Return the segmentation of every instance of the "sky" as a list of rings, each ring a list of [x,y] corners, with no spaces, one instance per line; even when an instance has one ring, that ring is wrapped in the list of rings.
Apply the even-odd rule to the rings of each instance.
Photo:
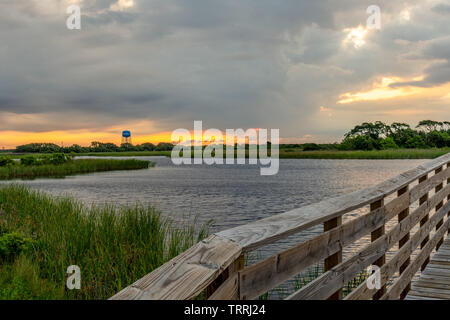
[[[194,120],[203,120],[203,129],[263,128],[280,130],[281,143],[330,142],[339,141],[346,132],[358,123],[369,121],[406,122],[412,125],[423,119],[450,120],[450,0],[417,0],[403,1],[381,0],[35,0],[0,0],[0,147],[10,148],[24,143],[49,142],[66,145],[74,144],[89,145],[91,141],[120,143],[121,130],[132,130],[133,143],[169,141],[172,130],[180,128],[193,129]],[[81,7],[81,30],[70,30],[66,27],[67,7],[73,3]],[[367,28],[367,7],[377,4],[381,10],[381,26],[379,30]]]

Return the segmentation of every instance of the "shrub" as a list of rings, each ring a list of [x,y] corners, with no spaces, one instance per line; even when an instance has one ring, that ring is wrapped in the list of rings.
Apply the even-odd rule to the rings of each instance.
[[[28,258],[22,255],[11,264],[6,264],[0,265],[0,300],[16,300],[20,299],[25,300],[49,300],[64,299],[64,285],[57,285],[49,280],[41,278],[39,266],[34,262]]]
[[[22,158],[21,158],[20,162],[22,165],[29,166],[36,165],[38,164],[38,160],[33,156],[27,156]]]
[[[174,145],[170,143],[160,143],[155,147],[154,151],[171,151],[173,149]]]
[[[0,236],[0,260],[11,260],[17,256],[21,253],[27,251],[31,247],[32,241],[30,238],[25,238],[22,234],[15,232],[10,233],[5,233]]]
[[[321,150],[321,147],[318,145],[314,143],[308,143],[303,145],[303,151],[314,151]]]
[[[378,147],[378,142],[372,138],[368,136],[358,135],[360,136],[350,137],[346,138],[341,145],[341,149],[344,150],[372,150]]]
[[[446,132],[431,131],[427,136],[427,144],[434,147],[442,148],[448,146],[450,146],[450,137],[448,133]]]
[[[71,160],[71,157],[62,153],[55,153],[48,157],[43,159],[43,162],[46,164],[58,165],[66,163]]]
[[[417,135],[410,138],[406,141],[405,146],[407,148],[427,148],[427,146],[424,140],[421,136],[420,136]]]
[[[380,144],[382,149],[386,150],[387,149],[398,149],[399,147],[395,142],[393,138],[391,137],[386,137],[386,138],[381,140]]]
[[[8,166],[9,165],[13,165],[14,163],[15,162],[11,159],[7,157],[0,157],[0,167]]]

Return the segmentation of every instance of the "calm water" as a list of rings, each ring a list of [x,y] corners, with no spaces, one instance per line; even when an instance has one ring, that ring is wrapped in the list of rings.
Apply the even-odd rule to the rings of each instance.
[[[309,204],[371,186],[421,164],[427,160],[312,160],[284,159],[280,160],[280,172],[274,176],[261,176],[258,166],[241,165],[201,166],[174,166],[169,158],[161,157],[134,157],[156,162],[156,166],[147,170],[108,172],[74,176],[63,179],[40,179],[22,182],[34,188],[56,195],[70,195],[88,204],[97,203],[133,204],[137,202],[154,205],[176,220],[185,221],[197,216],[201,223],[213,219],[212,232],[218,231],[243,224]],[[318,226],[263,248],[249,257],[251,263],[316,235],[322,231],[322,226]],[[344,250],[344,256],[350,255],[370,239],[366,237]],[[348,216],[362,214],[360,210]],[[276,290],[284,290],[289,283]],[[270,298],[277,298],[271,293]]]
[[[165,213],[177,219],[184,219],[198,215],[201,221],[214,220],[213,231],[222,230],[289,210],[373,185],[420,164],[425,160],[316,160],[280,159],[280,172],[274,176],[260,176],[258,166],[243,165],[197,166],[174,166],[169,158],[161,157],[135,157],[156,162],[156,167],[147,170],[110,172],[73,176],[62,179],[40,179],[22,182],[32,187],[57,195],[68,194],[87,203],[99,203],[112,202],[118,204],[126,204],[138,202],[155,205]]]

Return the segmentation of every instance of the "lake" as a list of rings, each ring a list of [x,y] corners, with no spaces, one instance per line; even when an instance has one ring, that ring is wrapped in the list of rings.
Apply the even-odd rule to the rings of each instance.
[[[190,165],[174,166],[169,158],[161,157],[133,157],[156,162],[156,166],[147,170],[107,172],[72,176],[62,179],[39,179],[22,182],[32,187],[57,195],[68,194],[87,203],[101,203],[132,204],[139,202],[156,206],[166,214],[178,219],[188,219],[197,215],[200,221],[214,220],[213,231],[218,231],[283,212],[328,198],[338,196],[376,184],[409,169],[416,167],[427,160],[326,160],[304,159],[280,159],[280,172],[273,176],[260,176],[259,166],[245,165]]]
[[[95,203],[133,204],[137,202],[153,205],[161,209],[163,213],[178,221],[192,220],[196,215],[202,223],[213,219],[212,232],[223,230],[333,197],[371,186],[419,165],[428,160],[325,160],[303,159],[281,159],[279,173],[274,176],[261,176],[259,166],[245,165],[190,165],[174,166],[169,158],[161,157],[132,157],[156,162],[156,166],[147,170],[108,172],[73,176],[62,179],[40,179],[22,182],[32,187],[57,195],[68,194],[88,204]],[[261,249],[248,259],[253,262],[322,232],[322,227],[318,226]],[[346,249],[344,255],[355,251],[361,243],[368,240],[367,236],[352,247]]]

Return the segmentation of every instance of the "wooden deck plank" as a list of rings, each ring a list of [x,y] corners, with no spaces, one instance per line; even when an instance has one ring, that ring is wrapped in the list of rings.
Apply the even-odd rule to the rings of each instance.
[[[418,300],[441,299],[450,300],[450,235],[447,236],[439,250],[434,254],[430,262],[420,276],[418,280],[413,281],[411,290],[405,298],[407,300]]]

